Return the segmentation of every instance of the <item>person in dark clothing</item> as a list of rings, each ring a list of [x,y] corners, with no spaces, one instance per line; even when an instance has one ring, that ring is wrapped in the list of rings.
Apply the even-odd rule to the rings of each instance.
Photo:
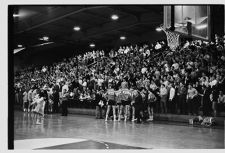
[[[79,81],[78,83],[77,79],[72,82],[72,86],[73,90],[74,88],[78,88],[79,86]]]
[[[174,113],[176,113],[177,115],[178,111],[178,102],[179,104],[178,99],[178,89],[179,85],[177,84],[175,84],[175,91],[174,102],[175,100]]]
[[[61,104],[62,110],[62,115],[60,116],[67,116],[68,114],[68,103],[69,95],[70,97],[68,90],[67,92],[65,88],[64,91],[62,95],[62,106]]]
[[[89,82],[88,87],[90,90],[94,90],[95,86],[95,81],[93,77]]]
[[[53,113],[58,113],[59,111],[59,94],[60,88],[58,84],[57,86],[56,82],[54,82],[55,84],[56,85],[54,85],[52,91],[53,89]]]
[[[73,105],[75,108],[79,108],[79,92],[78,87],[77,87],[73,89],[73,97],[74,105]]]
[[[160,101],[159,88],[158,88],[154,90],[151,90],[151,93],[152,91],[155,96],[156,96],[156,100],[154,112],[159,113],[160,111]]]
[[[52,97],[53,103],[53,113],[58,113],[59,111],[59,106],[58,108],[59,104],[59,92],[56,91],[58,90],[53,90],[53,96],[52,94],[53,99]]]
[[[102,94],[104,93],[101,91],[95,91],[94,94],[94,101],[96,108],[96,119],[103,119],[103,115],[104,103],[104,99]]]
[[[147,107],[148,109],[148,103],[147,105],[148,97],[148,90],[147,92],[146,88],[142,87],[142,89],[140,93],[141,93],[142,99],[142,107],[141,114],[144,114],[142,115],[143,117],[142,121],[146,121],[148,118],[149,117]]]
[[[220,78],[219,82],[218,83],[218,91],[223,91],[221,92],[225,93],[225,75],[221,75]]]
[[[139,91],[135,89],[133,92],[134,98],[134,103],[135,111],[135,115],[137,119],[137,123],[141,123],[141,118],[143,121],[143,115],[142,117],[143,113],[142,115],[141,113],[143,109],[143,105],[142,98],[140,91]]]
[[[212,104],[213,116],[216,117],[217,115],[217,106],[219,94],[219,92],[217,88],[217,85],[216,85],[212,87],[211,97],[210,98],[212,102]]]
[[[47,86],[44,86],[42,90],[45,103],[45,114],[49,114],[49,103],[47,90]]]
[[[190,115],[195,115],[195,111],[194,113],[195,108],[194,107],[196,102],[196,98],[198,94],[197,90],[191,85],[193,84],[189,84],[188,86],[187,95],[187,99],[188,113]]]
[[[205,116],[209,116],[211,113],[211,106],[210,95],[211,91],[210,87],[203,86],[202,89],[203,89],[202,96],[202,100],[203,106],[202,107],[203,111],[203,115]]]
[[[219,91],[218,102],[217,106],[218,104],[218,115],[222,115],[220,113],[224,111],[225,111],[225,93],[224,95],[222,91]]]
[[[201,106],[201,98],[199,94],[195,96],[197,97],[194,98],[193,107],[193,113],[197,115],[198,115],[200,106]],[[201,84],[200,86],[198,82],[196,82],[196,84],[194,86],[198,93],[201,92],[201,87],[202,89]]]
[[[181,82],[178,88],[177,94],[178,98],[177,96],[178,100],[178,113],[183,114],[187,114],[187,110],[186,99],[187,90],[182,82]]]
[[[60,90],[60,89],[59,85],[55,84],[53,87],[53,91],[54,90],[57,92],[61,91]]]

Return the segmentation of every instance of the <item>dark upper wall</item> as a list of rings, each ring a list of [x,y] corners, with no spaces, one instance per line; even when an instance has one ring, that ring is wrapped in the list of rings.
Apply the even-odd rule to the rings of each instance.
[[[223,12],[224,10],[224,5],[214,5],[210,6],[210,8],[211,19],[210,23],[211,29],[210,27],[211,34],[211,38],[214,42],[215,36],[215,34],[219,34],[217,35],[222,36],[224,35],[225,23],[224,25],[225,19],[224,19],[225,17]]]

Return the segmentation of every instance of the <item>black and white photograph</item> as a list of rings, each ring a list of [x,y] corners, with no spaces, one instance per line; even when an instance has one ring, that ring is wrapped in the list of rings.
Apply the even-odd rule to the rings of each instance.
[[[63,4],[8,4],[6,14],[8,22],[7,26],[8,44],[7,56],[8,60],[8,82],[3,82],[8,85],[7,118],[8,150],[45,150],[49,151],[56,150],[117,150],[121,151],[165,149],[224,149],[225,143],[224,123],[225,119],[225,5],[221,3],[215,4],[128,4],[105,4],[100,2],[96,4],[68,4]]]

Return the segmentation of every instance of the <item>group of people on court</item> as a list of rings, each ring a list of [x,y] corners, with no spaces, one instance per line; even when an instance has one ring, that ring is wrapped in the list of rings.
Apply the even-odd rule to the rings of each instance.
[[[153,90],[150,89],[150,90],[146,92],[145,88],[138,88],[135,86],[131,86],[131,88],[128,88],[128,83],[125,81],[121,83],[121,87],[119,90],[115,90],[115,89],[112,84],[109,84],[109,87],[104,94],[103,92],[102,95],[105,99],[105,106],[106,111],[105,116],[105,121],[107,121],[111,118],[111,116],[114,121],[122,121],[120,120],[129,121],[127,120],[133,121],[137,121],[137,123],[139,123],[144,120],[153,121],[153,111],[157,98]],[[97,118],[99,109],[101,109],[104,104],[103,99],[100,99],[96,102],[100,102],[96,107],[96,116]],[[148,114],[148,118],[144,118],[144,111],[147,107]],[[102,110],[100,113],[100,118],[102,118]],[[103,102],[103,105],[101,105],[101,102]]]
[[[45,111],[46,103],[48,104],[48,97],[47,88],[45,85],[42,89],[32,88],[28,91],[24,91],[23,94],[23,111],[26,112],[32,112],[34,113],[33,118],[37,125],[38,124],[42,124]]]
[[[96,118],[105,118],[105,121],[107,121],[112,117],[114,121],[122,121],[120,120],[128,121],[128,120],[132,121],[136,121],[139,123],[144,120],[143,112],[147,107],[148,115],[147,121],[153,121],[153,114],[155,103],[157,99],[155,94],[153,90],[146,91],[145,88],[137,88],[136,86],[132,86],[128,89],[128,84],[125,80],[121,84],[121,88],[116,91],[113,84],[109,84],[108,89],[104,91],[100,90],[96,90],[91,97],[93,101],[96,105]],[[61,91],[57,93],[57,88],[55,87],[50,88],[45,85],[44,87],[40,88],[35,87],[31,88],[28,92],[25,91],[23,95],[24,107],[24,112],[30,112],[34,113],[34,119],[36,122],[36,124],[43,124],[43,119],[45,114],[49,114],[49,110],[51,110],[55,113],[59,113],[59,106],[61,106],[61,110],[62,116],[67,116],[68,112],[68,98],[72,98],[70,97],[74,95],[70,91],[66,82],[62,88],[62,93]],[[54,106],[55,101],[57,101],[58,106]],[[54,98],[57,94],[58,99]]]
[[[63,116],[67,116],[68,112],[68,100],[70,96],[70,92],[69,91],[67,82],[66,81],[60,92],[59,86],[57,85],[49,87],[50,86],[45,85],[41,87],[37,87],[36,85],[33,85],[32,88],[23,92],[23,111],[26,112],[30,113],[34,113],[33,118],[36,122],[36,124],[43,124],[43,121],[45,114],[54,113],[59,113],[60,107],[61,109],[61,115]]]

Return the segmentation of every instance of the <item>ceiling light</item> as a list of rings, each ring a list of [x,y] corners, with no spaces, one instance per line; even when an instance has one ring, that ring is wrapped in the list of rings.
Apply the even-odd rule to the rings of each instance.
[[[19,45],[16,46],[19,48],[23,47],[23,46],[19,44]]]
[[[160,32],[161,30],[162,32],[162,28],[158,27],[157,26],[156,31]]]
[[[125,40],[127,38],[125,36],[121,36],[120,38],[121,40]]]
[[[90,47],[95,47],[95,45],[96,44],[92,43],[91,42]]]
[[[46,36],[42,36],[44,37],[39,38],[39,40],[46,41],[50,40],[48,39],[50,38]]]
[[[79,26],[75,26],[74,29],[76,31],[80,31],[80,27]]]
[[[43,38],[44,41],[48,41],[49,39],[49,37],[45,36]]]
[[[118,20],[119,16],[115,14],[111,16],[111,19],[114,20]]]
[[[13,14],[13,17],[19,17],[21,15],[17,14]]]

